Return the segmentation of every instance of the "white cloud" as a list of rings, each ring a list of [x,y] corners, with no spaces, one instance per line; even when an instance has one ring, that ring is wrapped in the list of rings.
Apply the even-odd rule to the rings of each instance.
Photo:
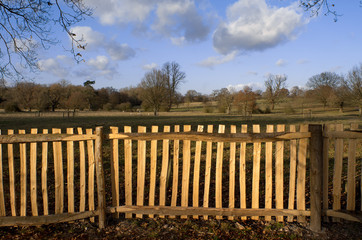
[[[96,68],[99,70],[105,70],[107,67],[109,63],[109,61],[107,57],[105,56],[97,56],[96,59],[90,59],[87,63],[87,64]]]
[[[118,73],[114,65],[112,65],[108,58],[105,56],[102,55],[98,56],[94,59],[90,59],[87,63],[87,65],[91,67],[85,70],[86,73],[91,76],[92,75],[97,75],[105,77],[109,79],[112,79],[114,75],[118,74]]]
[[[146,64],[141,67],[145,70],[151,70],[158,67],[159,66],[155,63],[150,63],[152,64]]]
[[[264,90],[264,84],[256,82],[252,82],[252,83],[241,84],[233,85],[229,85],[226,87],[230,90],[232,89],[236,91],[240,91],[241,90],[246,86],[250,87],[253,91],[258,90]]]
[[[225,56],[213,56],[206,59],[199,63],[197,64],[204,67],[206,67],[213,68],[214,66],[226,63],[231,61],[234,60],[237,55],[237,51],[233,51]]]
[[[60,60],[64,60],[64,55],[63,57],[62,55],[55,58],[51,58],[47,59],[39,60],[37,64],[40,71],[47,72],[52,74],[58,77],[63,78],[67,76],[69,71],[68,69],[64,67],[64,64],[60,63],[59,59]]]
[[[99,32],[93,30],[91,27],[87,26],[77,26],[70,29],[70,31],[77,35],[74,37],[78,40],[83,41],[86,45],[86,50],[92,50],[96,49],[101,46],[103,46],[105,42],[105,38],[103,34]]]
[[[295,38],[300,28],[306,23],[302,18],[302,14],[297,12],[297,3],[287,7],[276,8],[268,6],[264,0],[240,0],[227,8],[227,21],[220,24],[214,33],[213,40],[214,46],[217,51],[222,54],[227,54],[235,50],[242,51],[262,50],[276,46],[282,43]]]
[[[287,61],[283,59],[279,59],[276,63],[277,66],[281,67],[286,65],[287,63]]]
[[[126,44],[119,44],[118,42],[112,41],[107,44],[106,45],[106,49],[112,60],[126,60],[134,57],[136,54],[135,50],[130,47]]]

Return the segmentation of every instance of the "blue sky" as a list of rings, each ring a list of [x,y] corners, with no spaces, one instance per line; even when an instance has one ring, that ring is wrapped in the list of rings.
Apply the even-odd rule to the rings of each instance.
[[[92,17],[74,26],[72,30],[79,37],[83,36],[87,44],[86,50],[82,52],[85,62],[76,65],[70,53],[63,49],[70,49],[70,40],[63,31],[54,31],[61,43],[46,50],[39,50],[39,63],[41,71],[35,75],[35,82],[47,84],[65,79],[78,86],[87,80],[96,80],[95,88],[108,87],[121,88],[139,85],[145,73],[154,67],[160,68],[166,61],[175,61],[181,65],[181,69],[186,73],[186,80],[178,90],[183,94],[192,89],[208,95],[212,90],[228,87],[240,88],[245,85],[252,86],[253,90],[262,89],[268,74],[287,74],[287,87],[299,86],[303,87],[311,76],[326,71],[345,74],[354,66],[362,62],[362,33],[360,23],[362,23],[362,8],[359,1],[334,1],[336,11],[341,15],[335,23],[332,16],[324,16],[323,11],[316,17],[310,17],[310,13],[303,12],[297,1],[279,0],[153,0],[85,0],[94,9]]]

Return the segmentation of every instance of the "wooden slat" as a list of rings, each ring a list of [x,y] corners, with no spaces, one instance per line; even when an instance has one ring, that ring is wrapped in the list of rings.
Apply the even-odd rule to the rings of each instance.
[[[75,135],[63,134],[59,133],[61,134],[39,134],[35,135],[29,134],[14,134],[10,136],[2,135],[0,135],[0,143],[24,143],[41,142],[48,141],[46,142],[61,141],[76,141],[89,140],[93,140],[97,137],[94,135]]]
[[[275,164],[276,178],[275,183],[276,181],[276,208],[279,209],[283,209],[284,191],[284,182],[283,178],[284,166],[284,141],[277,141],[276,144],[276,159]],[[285,125],[277,125],[277,132],[284,132],[285,130]],[[281,216],[277,216],[277,221],[281,222],[283,221],[283,217]]]
[[[128,205],[132,205],[132,140],[124,140],[125,168],[125,204]],[[129,126],[124,126],[124,132],[126,133],[130,133],[131,131],[131,127]],[[128,213],[124,216],[127,218],[132,218],[132,213]]]
[[[87,144],[88,162],[88,207],[89,211],[91,211],[95,210],[95,161],[94,148],[94,144],[93,140],[87,140]],[[93,130],[91,129],[86,129],[86,134],[88,135],[93,134]],[[91,222],[94,222],[94,218],[90,218]]]
[[[85,147],[85,142],[83,141],[79,141],[80,162],[80,205],[79,210],[80,212],[84,212],[85,211],[86,195],[86,166]],[[77,130],[79,135],[83,135],[83,131],[81,127],[78,127]]]
[[[202,141],[198,141],[196,142],[195,159],[194,163],[193,188],[193,207],[198,207],[199,205],[199,196],[200,176],[200,169],[201,155],[201,151]],[[197,131],[199,132],[203,132],[204,126],[202,125],[198,125]],[[198,215],[194,215],[193,217],[194,219],[198,219],[199,217]]]
[[[179,165],[179,149],[180,145],[179,144],[179,140],[174,140],[173,151],[173,178],[172,189],[171,206],[175,207],[177,205],[178,189],[178,185]],[[179,125],[175,125],[174,128],[174,132],[176,133],[180,131],[180,127]],[[171,215],[170,218],[175,218],[175,216]]]
[[[8,144],[8,158],[9,174],[9,178],[10,198],[10,203],[12,216],[16,216],[16,201],[15,182],[14,163],[14,157],[13,144]],[[8,135],[12,135],[14,134],[14,130],[8,130]]]
[[[236,142],[231,142],[230,145],[230,152],[229,171],[229,208],[235,208],[235,172],[236,152]],[[230,133],[232,133],[232,134],[236,133],[236,127],[235,125],[231,125],[230,128]],[[233,216],[229,216],[228,219],[230,220],[234,220],[234,218]]]
[[[329,159],[329,138],[324,138],[323,141],[323,191],[323,211],[328,210],[329,206]],[[325,126],[324,124],[324,132],[329,131],[331,130],[331,126],[330,124],[326,124]],[[326,215],[324,218],[324,221],[328,221],[328,217]]]
[[[294,209],[295,203],[294,205],[295,201],[296,178],[296,174],[297,154],[297,140],[291,140],[290,143],[290,167],[289,186],[289,192],[288,209]],[[296,126],[294,125],[290,125],[290,132],[296,132]],[[290,216],[289,215],[287,219],[290,223],[291,222],[293,221],[294,217]]]
[[[240,184],[240,208],[242,209],[246,209],[246,142],[242,142],[240,145],[240,167],[239,165],[240,171],[240,180],[239,178]],[[245,124],[241,125],[241,133],[247,133],[247,126],[248,125]],[[245,220],[247,219],[246,216],[242,216],[241,219],[241,220]]]
[[[169,154],[169,140],[164,138],[163,143],[162,158],[162,162],[160,178],[160,186],[159,205],[161,206],[165,206],[166,202],[166,190],[167,182],[166,184],[168,170]],[[164,132],[170,132],[170,126],[164,126]],[[163,214],[158,217],[163,218],[164,218]]]
[[[3,161],[2,148],[2,144],[0,144],[0,216],[4,216],[6,215],[5,208],[5,198],[4,193],[3,176]],[[0,131],[0,136],[1,134],[1,129]]]
[[[191,148],[191,144],[190,140],[183,140],[183,157],[182,162],[183,160],[182,177],[182,183],[181,202],[181,206],[184,207],[188,207],[189,201],[189,191],[190,171],[190,167],[191,151],[190,146]],[[191,130],[191,126],[189,125],[184,125],[184,132],[190,132]],[[181,218],[187,218],[187,215],[182,215]]]
[[[272,208],[272,200],[273,180],[273,143],[271,142],[266,142],[265,147],[266,151],[265,156],[266,156],[265,169],[265,208],[270,209]],[[266,130],[267,133],[272,133],[274,130],[274,126],[272,125],[267,125]],[[265,216],[265,220],[267,221],[271,221],[271,216]]]
[[[74,206],[74,142],[72,141],[68,141],[67,144],[67,183],[68,203],[68,211],[69,213],[73,213],[75,211]],[[66,134],[74,134],[74,129],[72,128],[67,128],[66,132],[68,133]]]
[[[45,215],[45,216],[49,214],[48,199],[48,188],[47,184],[48,164],[48,142],[43,142],[42,145],[42,158],[41,177],[42,190],[43,208],[43,215]],[[48,134],[48,129],[43,129],[43,134]]]
[[[21,143],[19,144],[20,152],[20,199],[20,216],[26,216],[26,206],[27,202],[26,198],[27,182],[27,173],[26,154],[26,145],[25,143]],[[19,134],[25,134],[25,130],[19,130]]]
[[[146,158],[146,141],[142,140],[138,140],[138,151],[137,172],[137,203],[136,201],[137,206],[143,206],[144,204],[144,199],[145,179]],[[146,132],[146,127],[142,126],[138,126],[138,133],[142,133]],[[136,216],[137,218],[141,218],[144,216],[141,214],[137,214]]]
[[[30,191],[31,203],[32,215],[34,216],[38,216],[38,212],[37,193],[37,173],[36,168],[37,170],[37,143],[30,143]],[[31,129],[31,134],[37,134],[39,130],[35,129]]]
[[[215,191],[215,207],[218,208],[222,208],[222,174],[223,162],[224,142],[218,142],[217,145],[216,167]],[[225,125],[219,125],[218,133],[224,133],[225,131]],[[220,216],[216,216],[216,219],[221,219],[224,217]]]
[[[260,175],[260,168],[261,148],[261,142],[257,142],[253,144],[253,168],[252,189],[252,208],[259,208],[259,195]],[[253,125],[253,133],[260,133],[260,125]],[[253,220],[257,220],[260,218],[257,216],[252,216],[251,219]]]
[[[355,209],[356,204],[355,199],[356,201],[356,154],[357,140],[355,139],[349,139],[348,158],[348,165],[347,186],[347,210],[353,211],[357,209]],[[358,128],[358,124],[351,124],[351,130],[357,130]]]
[[[150,169],[150,182],[149,201],[149,206],[154,206],[155,204],[155,198],[156,180],[157,160],[157,140],[152,140],[151,143],[151,150]],[[151,131],[155,133],[156,132],[158,132],[158,126],[152,126],[152,127]],[[154,215],[149,215],[150,218],[154,218]]]
[[[64,197],[64,183],[63,168],[62,147],[62,143],[60,142],[53,142],[54,165],[55,189],[55,214],[58,214],[63,213]],[[57,129],[53,128],[52,131],[53,134],[59,134],[61,133],[61,129]]]
[[[362,131],[341,131],[338,130],[334,131],[324,132],[323,136],[326,137],[330,138],[351,139],[361,139],[362,137]]]
[[[335,144],[335,160],[334,165],[333,186],[333,210],[340,210],[341,208],[341,182],[342,178],[343,158],[343,139],[336,139]],[[343,124],[336,124],[336,131],[343,131]],[[339,221],[336,217],[333,221]]]
[[[95,163],[96,171],[97,193],[97,197],[98,203],[97,201],[98,221],[98,227],[102,230],[105,226],[106,216],[106,199],[105,201],[106,196],[105,179],[104,175],[102,150],[103,150],[102,146],[103,134],[103,127],[96,127],[95,134],[96,134],[95,145]]]
[[[112,197],[112,206],[119,206],[120,202],[119,189],[119,180],[120,182],[119,175],[119,140],[114,138],[111,142],[112,155],[111,156],[111,177]],[[120,128],[116,127],[110,127],[111,133],[118,133]],[[115,214],[114,217],[118,218],[120,214]]]
[[[297,169],[297,209],[300,210],[305,210],[306,206],[305,205],[305,199],[306,193],[305,189],[306,179],[306,163],[308,139],[302,139],[300,140],[299,141],[298,158]],[[300,128],[300,132],[307,132],[308,130],[308,125],[301,125]],[[306,221],[305,217],[301,216],[298,217],[298,222],[304,222]]]
[[[212,142],[210,141],[208,141],[206,145],[206,155],[205,172],[205,176],[204,195],[203,206],[204,208],[208,208],[209,204],[210,184],[211,178],[211,169],[212,149]],[[213,125],[208,125],[207,132],[209,133],[213,133]],[[208,220],[208,216],[206,215],[204,215],[204,220]]]

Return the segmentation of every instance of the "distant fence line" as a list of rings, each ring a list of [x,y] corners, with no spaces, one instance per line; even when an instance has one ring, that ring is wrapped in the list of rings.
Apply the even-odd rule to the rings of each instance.
[[[46,129],[39,133],[37,129],[32,129],[30,135],[21,130],[16,135],[13,130],[8,130],[7,135],[0,135],[0,226],[29,225],[36,225],[76,220],[97,217],[100,229],[104,227],[106,213],[111,213],[116,217],[123,212],[126,218],[147,216],[151,218],[156,216],[174,218],[178,216],[208,219],[211,215],[221,220],[225,216],[231,220],[239,218],[245,220],[248,216],[255,220],[262,218],[269,222],[274,216],[277,221],[292,221],[305,222],[309,216],[312,231],[320,231],[322,220],[328,220],[328,215],[336,222],[339,218],[355,221],[361,221],[361,217],[356,208],[362,210],[361,200],[356,192],[361,185],[361,145],[362,133],[357,124],[352,124],[347,132],[342,124],[335,125],[302,125],[298,126],[266,125],[266,131],[262,133],[259,125],[250,126],[250,133],[247,125],[242,125],[238,131],[235,125],[230,126],[226,134],[225,125],[219,125],[216,134],[212,125],[198,125],[196,131],[191,131],[191,125],[184,125],[182,131],[180,126],[165,126],[161,132],[158,126],[152,126],[151,132],[146,132],[146,127],[139,126],[136,133],[130,127],[124,126],[123,132],[117,127],[111,127],[109,134],[103,134],[102,127],[96,127],[94,134],[92,129],[77,128],[77,134],[72,127],[62,134],[60,129],[52,129],[51,135]],[[110,157],[110,177],[105,180],[102,152]],[[111,148],[104,147],[102,139],[109,139]],[[343,158],[346,146],[348,158]],[[110,199],[111,203],[106,204],[105,198]],[[105,191],[109,184],[112,191]],[[346,189],[341,188],[346,182]]]

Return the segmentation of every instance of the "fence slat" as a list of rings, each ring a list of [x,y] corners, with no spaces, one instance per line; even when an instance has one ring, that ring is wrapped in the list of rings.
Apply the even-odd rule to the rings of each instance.
[[[305,210],[306,206],[305,205],[305,199],[306,191],[305,193],[306,175],[306,163],[308,139],[300,139],[299,142],[298,156],[297,171],[297,209],[300,210]],[[301,125],[300,128],[300,132],[307,132],[308,130],[308,125]],[[304,216],[297,216],[298,222],[305,222],[306,220]]]
[[[54,165],[55,188],[55,214],[58,214],[63,213],[64,190],[63,167],[62,148],[62,144],[59,140],[59,142],[53,142]],[[61,129],[57,129],[53,128],[52,131],[53,134],[59,134],[61,133]]]
[[[3,161],[2,148],[2,144],[0,144],[0,216],[4,216],[6,215],[5,208],[5,199],[4,195],[3,178]],[[1,134],[1,129],[0,131],[0,136]]]
[[[272,163],[273,155],[273,143],[271,142],[266,142],[265,145],[265,152],[266,150],[265,157],[266,155],[265,164],[265,208],[267,209],[271,209],[272,207],[272,197],[273,181],[272,183],[273,177],[272,178],[273,168],[273,161]],[[266,128],[266,133],[273,133],[274,129],[274,125],[267,125]],[[271,216],[265,216],[265,220],[267,221],[271,221]]]
[[[189,193],[190,170],[191,148],[191,141],[189,140],[183,140],[183,156],[182,181],[182,185],[181,202],[181,206],[184,207],[188,207]],[[184,132],[190,132],[191,130],[191,126],[189,125],[184,125]],[[187,218],[187,215],[182,215],[181,218]]]
[[[323,210],[325,211],[329,209],[329,138],[324,138],[323,141],[323,191]],[[324,127],[323,131],[326,132],[330,131],[331,129],[331,125],[329,124],[325,124]],[[328,222],[328,216],[324,216],[324,221]]]
[[[245,209],[246,207],[246,142],[242,142],[240,145],[240,180],[239,178],[240,184],[240,207],[241,209]],[[245,124],[244,123],[241,127],[241,133],[247,133],[247,125]],[[248,218],[244,216],[240,218],[242,219],[240,220],[245,220]]]
[[[37,143],[30,143],[30,191],[31,203],[32,215],[34,216],[38,216],[38,212],[37,195],[37,171],[36,173],[37,165]],[[38,133],[38,129],[31,129],[31,134],[36,134]]]
[[[335,160],[334,165],[333,186],[333,210],[340,210],[341,208],[341,187],[343,160],[343,139],[336,139],[335,144]],[[343,131],[343,124],[336,124],[336,131]],[[333,220],[337,222],[339,222],[339,218],[334,218]]]
[[[26,154],[26,145],[25,143],[21,143],[19,144],[20,152],[20,197],[21,195],[20,202],[20,216],[26,216],[26,205],[27,201],[26,200],[27,180],[27,173]],[[19,134],[25,134],[25,130],[19,130]]]
[[[149,206],[154,206],[155,204],[155,195],[156,183],[156,179],[157,159],[157,140],[152,140],[151,143],[151,150],[150,169],[150,182],[149,201]],[[151,131],[154,133],[158,132],[158,126],[152,126],[152,127]],[[151,218],[154,218],[154,215],[152,214],[148,216]]]
[[[229,171],[229,208],[234,208],[235,206],[235,172],[236,152],[236,142],[231,142],[230,145],[230,152]],[[230,133],[232,134],[236,133],[236,127],[235,125],[231,125],[230,128]],[[230,220],[234,220],[234,217],[230,216],[227,218]]]
[[[216,167],[215,191],[215,207],[218,208],[222,208],[222,174],[223,162],[224,142],[218,142],[217,145]],[[218,133],[224,133],[225,131],[225,125],[219,125],[219,128]],[[221,219],[224,217],[220,216],[216,216],[216,219]]]
[[[172,189],[171,206],[175,207],[177,205],[178,189],[178,184],[179,164],[179,140],[174,140],[173,151],[173,178]],[[175,133],[180,132],[180,127],[179,125],[175,125],[174,127],[174,131]],[[175,218],[174,214],[169,217],[171,218]]]
[[[86,166],[85,147],[85,142],[83,141],[79,141],[80,162],[80,205],[79,210],[80,212],[84,212],[85,211],[86,195]],[[83,131],[81,127],[78,127],[77,130],[79,135],[83,135]]]
[[[209,204],[210,183],[211,177],[211,169],[212,149],[212,143],[211,141],[207,141],[206,152],[205,175],[204,196],[203,205],[204,208],[208,208]],[[209,133],[213,133],[213,125],[208,125],[207,132]],[[205,215],[204,215],[204,220],[207,220],[209,216]]]
[[[68,201],[68,212],[72,214],[75,210],[74,209],[74,142],[72,141],[67,141],[67,181]],[[74,134],[74,129],[72,128],[67,128],[67,131],[66,129],[67,134]]]
[[[194,165],[194,170],[193,189],[193,207],[198,207],[199,205],[199,195],[200,175],[200,171],[201,155],[201,151],[202,141],[197,141],[196,144],[195,156]],[[198,125],[197,131],[199,132],[203,132],[203,130],[204,126],[200,125]],[[199,217],[198,215],[194,215],[193,217],[194,219],[198,219]]]
[[[144,199],[145,179],[146,158],[146,141],[142,140],[138,140],[138,148],[137,175],[137,206],[143,206],[144,204]],[[138,133],[145,133],[147,128],[143,126],[139,126],[138,129]],[[141,214],[136,214],[137,219],[138,218],[142,218],[144,216]]]
[[[347,210],[354,211],[356,203],[355,204],[356,194],[356,148],[357,140],[355,139],[349,139],[348,158],[348,165],[347,186]],[[357,130],[358,128],[358,124],[351,124],[351,130]]]
[[[11,210],[12,216],[16,216],[16,203],[15,182],[14,163],[14,157],[13,144],[8,144],[8,158],[9,176],[9,180],[10,196],[10,200]],[[8,130],[8,135],[12,135],[14,134],[14,130],[10,130],[12,129]]]
[[[257,142],[253,144],[253,169],[252,190],[252,208],[259,208],[259,194],[260,174],[260,167],[261,147],[261,142]],[[253,125],[253,133],[260,133],[260,125]],[[257,220],[260,218],[257,216],[252,216],[251,219],[253,220]]]
[[[105,182],[103,165],[102,154],[102,143],[103,131],[103,127],[97,127],[95,131],[96,136],[95,143],[95,160],[96,174],[97,190],[98,204],[97,202],[98,221],[98,225],[100,229],[104,228],[105,226],[106,214],[106,208],[105,195],[106,197]]]
[[[43,142],[42,145],[42,158],[41,177],[42,194],[43,204],[43,215],[46,216],[49,214],[48,203],[48,193],[47,184],[48,164],[48,142]],[[43,134],[48,134],[48,129],[43,129]]]
[[[167,182],[166,184],[168,170],[169,154],[169,141],[168,139],[164,139],[163,142],[162,159],[162,163],[160,177],[160,190],[159,201],[160,201],[159,205],[161,206],[165,206],[166,198],[166,190]],[[170,126],[164,126],[164,132],[170,132]],[[164,215],[160,215],[159,217],[164,219]]]
[[[95,165],[94,144],[93,140],[87,140],[87,144],[88,162],[88,207],[89,211],[91,211],[95,210]],[[87,135],[91,135],[93,134],[93,130],[91,129],[86,129],[86,133]],[[94,222],[94,217],[93,217],[89,219],[92,221],[90,222]]]
[[[296,172],[297,152],[297,140],[295,139],[290,141],[290,166],[289,185],[289,192],[288,209],[294,209],[295,198],[296,178]],[[294,125],[290,125],[290,132],[296,132],[296,126]],[[292,222],[294,218],[293,216],[288,216],[287,221]]]
[[[277,141],[276,144],[276,159],[275,164],[276,178],[275,183],[276,181],[276,209],[283,209],[284,191],[283,173],[284,171],[284,141]],[[284,132],[285,130],[285,125],[277,125],[277,132]],[[278,216],[276,221],[282,222],[283,220],[283,216]]]
[[[124,140],[125,168],[125,204],[129,206],[132,205],[132,140]],[[124,126],[124,132],[127,133],[131,133],[131,127],[129,126]],[[125,216],[127,218],[132,218],[132,213],[126,213]]]
[[[119,140],[114,138],[111,142],[112,155],[111,160],[111,172],[112,180],[111,178],[112,196],[112,206],[119,206],[120,202],[119,189]],[[111,133],[115,134],[119,132],[119,128],[117,127],[110,127]],[[114,217],[118,218],[120,214],[116,213]]]

